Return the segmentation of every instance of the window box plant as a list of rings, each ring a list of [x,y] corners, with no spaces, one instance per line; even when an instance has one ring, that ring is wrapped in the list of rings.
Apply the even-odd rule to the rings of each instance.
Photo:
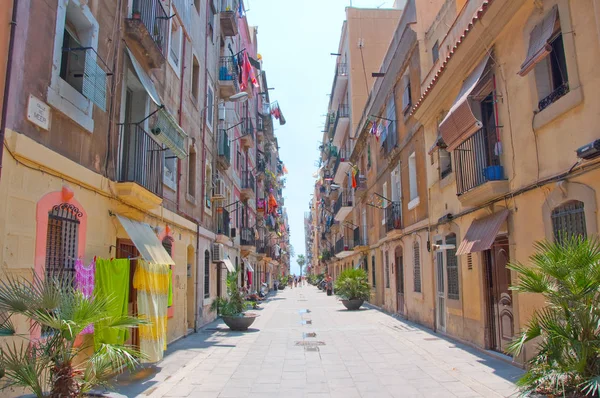
[[[347,269],[341,273],[334,286],[336,295],[340,297],[344,306],[349,310],[357,310],[361,307],[365,300],[369,299],[370,295],[370,286],[369,288],[367,273],[362,269]]]

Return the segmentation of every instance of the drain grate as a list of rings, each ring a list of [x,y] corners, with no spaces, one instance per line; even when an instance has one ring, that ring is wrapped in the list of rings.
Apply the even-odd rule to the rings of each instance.
[[[325,344],[325,342],[321,341],[308,341],[302,340],[304,341],[296,341],[295,344],[297,346],[309,346],[307,347],[314,346],[324,346]]]

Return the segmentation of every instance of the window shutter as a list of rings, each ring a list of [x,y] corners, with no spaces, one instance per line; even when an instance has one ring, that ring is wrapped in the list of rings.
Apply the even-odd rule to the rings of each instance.
[[[552,50],[548,43],[554,31],[554,28],[558,14],[557,6],[555,5],[545,17],[540,24],[536,25],[530,34],[529,46],[526,59],[525,59],[518,74],[521,76],[527,75],[535,66],[539,62],[547,56]]]
[[[414,265],[413,269],[414,281],[414,292],[421,292],[421,275],[420,252],[420,247],[418,242],[414,242],[413,247],[413,255]]]
[[[88,50],[85,59],[84,72],[82,86],[82,94],[104,111],[106,111],[106,95],[107,91],[106,86],[106,74],[103,70],[91,56],[93,50]]]

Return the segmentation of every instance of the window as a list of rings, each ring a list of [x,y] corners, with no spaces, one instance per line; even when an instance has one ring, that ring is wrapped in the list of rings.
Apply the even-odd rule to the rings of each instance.
[[[383,198],[382,199],[382,220],[381,222],[383,226],[386,222],[386,212],[388,204],[387,197],[388,194],[387,189],[387,182],[383,182],[382,194]]]
[[[408,73],[402,77],[403,96],[402,99],[402,108],[404,113],[405,113],[410,109],[411,103],[411,90],[410,77]]]
[[[451,154],[444,148],[439,148],[438,153],[439,164],[440,180],[451,174],[452,170]]]
[[[375,288],[376,286],[376,273],[375,256],[372,256],[372,287]]]
[[[386,250],[385,255],[385,286],[386,288],[390,288],[390,269],[389,258],[389,254]]]
[[[211,207],[211,200],[213,187],[213,183],[212,170],[210,165],[206,165],[205,176],[205,199],[206,209],[210,209]]]
[[[453,245],[456,247],[453,249],[446,249],[446,256],[447,282],[448,288],[448,298],[450,299],[459,300],[459,282],[458,259],[456,255],[456,248],[457,240],[455,234],[451,234],[446,237],[446,245]]]
[[[209,85],[207,88],[207,116],[206,114],[207,122],[207,126],[210,128],[211,132],[213,128],[214,108],[214,93],[213,88]]]
[[[169,236],[165,236],[162,241],[162,245],[169,255],[170,256],[172,257],[172,249],[174,241],[174,239],[173,238]]]
[[[397,145],[398,141],[398,137],[397,133],[395,119],[396,121],[396,110],[394,92],[393,90],[392,94],[388,100],[386,108],[387,129],[387,133],[385,141],[385,148],[388,153],[392,151]]]
[[[210,296],[210,254],[208,250],[205,250],[204,263],[204,298],[209,298]]]
[[[196,177],[197,159],[196,152],[194,147],[190,147],[188,158],[188,194],[192,197],[196,197]]]
[[[237,154],[236,161],[238,172],[240,172],[242,167],[241,153],[238,149]]]
[[[213,0],[208,0],[210,4],[209,11],[208,19],[207,23],[208,27],[208,36],[210,39],[212,44],[213,42],[214,44],[214,27],[215,21],[216,11]]]
[[[179,76],[180,70],[180,60],[182,51],[183,39],[183,30],[176,17],[170,18],[171,24],[169,43],[169,62],[175,71]],[[172,8],[171,10],[171,15],[175,14]]]
[[[199,100],[198,96],[199,94],[199,88],[200,70],[200,66],[198,60],[195,55],[193,57],[192,80],[191,84],[191,88],[192,96],[195,101]]]
[[[578,236],[583,238],[587,237],[587,233],[584,209],[584,202],[574,200],[563,204],[553,209],[551,215],[554,239],[558,242],[563,242],[574,237]]]
[[[439,58],[439,41],[436,41],[432,48],[432,56],[433,64],[435,65]]]
[[[421,274],[420,251],[420,247],[419,243],[415,241],[413,245],[413,266],[414,288],[414,292],[422,292],[421,283]]]
[[[65,49],[81,48],[82,46],[74,29],[69,28],[68,23],[64,31],[63,46],[61,61],[60,73],[59,76],[71,86],[76,89],[79,93],[83,93],[83,77],[85,66],[86,51],[79,51],[67,50]]]
[[[177,158],[169,148],[168,150],[164,151],[164,162],[163,183],[171,189],[176,191],[177,187],[177,177],[178,173],[177,166]]]
[[[410,201],[408,205],[409,210],[412,209],[418,205],[419,201],[417,175],[416,156],[414,152],[409,156],[408,169],[409,167],[409,189]]]
[[[46,250],[45,273],[47,278],[54,278],[61,279],[65,277],[70,278],[75,278],[75,261],[78,251],[79,226],[80,222],[79,219],[82,215],[81,211],[73,205],[66,203],[54,206],[48,215],[48,222],[46,242]]]
[[[194,0],[194,5],[196,9],[196,10],[199,14],[201,11],[200,7],[201,5],[201,1],[199,0]],[[212,3],[212,0],[208,0],[211,1]]]
[[[369,142],[367,145],[367,168],[370,169],[372,164],[371,157],[371,147]]]

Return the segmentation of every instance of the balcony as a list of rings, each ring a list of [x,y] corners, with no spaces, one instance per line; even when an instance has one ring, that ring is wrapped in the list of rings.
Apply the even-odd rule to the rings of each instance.
[[[335,214],[334,218],[336,221],[343,222],[345,219],[351,212],[353,208],[353,195],[351,190],[345,189],[340,192],[338,197],[334,205],[333,213]]]
[[[267,240],[264,236],[256,240],[256,250],[257,254],[264,256],[267,256]]]
[[[163,187],[163,148],[139,124],[120,125],[119,152],[116,191],[116,195],[124,202],[146,210],[157,208],[162,203]]]
[[[230,216],[229,211],[222,207],[217,208],[216,223],[216,231],[217,235],[216,239],[217,243],[224,243],[228,242],[231,235],[230,222]]]
[[[347,132],[350,122],[350,109],[349,105],[345,104],[339,104],[338,110],[336,114],[336,118],[333,129],[333,144],[340,147],[344,139],[345,133]]]
[[[139,55],[142,55],[150,69],[159,68],[164,64],[169,30],[169,23],[168,16],[162,5],[160,0],[133,0],[132,10],[132,17],[125,20],[125,38],[130,49]]]
[[[237,66],[235,60],[233,56],[221,56],[219,62],[219,92],[221,98],[228,98],[235,94],[239,91],[239,87],[237,70]]]
[[[402,227],[402,206],[401,202],[391,202],[387,207],[385,211],[386,217],[386,232],[388,233],[395,230],[400,230]]]
[[[257,136],[257,140],[260,144],[264,141],[264,137],[265,123],[263,114],[257,113],[257,119],[256,117],[257,124],[256,128]]]
[[[217,166],[221,168],[224,171],[228,170],[231,164],[231,146],[227,132],[225,129],[220,129],[218,133],[217,154]]]
[[[355,251],[359,251],[368,250],[369,248],[368,242],[368,238],[366,234],[361,235],[361,231],[359,227],[356,227],[353,231],[353,235],[354,249]]]
[[[334,176],[334,181],[337,185],[342,184],[348,175],[349,170],[350,172],[351,164],[349,159],[351,151],[344,149],[340,149],[337,157],[333,172]]]
[[[242,147],[246,148],[250,148],[254,146],[254,128],[252,124],[251,119],[246,117],[247,118],[243,118],[241,126],[242,126],[242,135],[240,140]]]
[[[255,233],[253,228],[245,227],[240,227],[240,240],[241,250],[244,252],[255,252],[256,248]]]
[[[474,206],[483,203],[508,192],[509,188],[508,180],[505,179],[503,167],[500,163],[500,157],[495,153],[498,144],[496,132],[480,129],[456,148],[453,153],[456,166],[456,178],[457,194],[460,202],[465,206]]]
[[[241,186],[241,196],[243,200],[253,199],[255,195],[255,179],[251,171],[242,171]]]
[[[344,258],[354,254],[354,242],[352,238],[348,236],[341,236],[336,242],[334,251],[335,257],[340,258]]]
[[[332,88],[331,97],[331,104],[338,104],[343,97],[346,91],[348,81],[349,71],[348,64],[346,63],[339,62],[336,66],[335,76]]]
[[[222,0],[219,15],[222,36],[227,37],[232,37],[238,35],[237,14],[239,5],[237,0]]]

